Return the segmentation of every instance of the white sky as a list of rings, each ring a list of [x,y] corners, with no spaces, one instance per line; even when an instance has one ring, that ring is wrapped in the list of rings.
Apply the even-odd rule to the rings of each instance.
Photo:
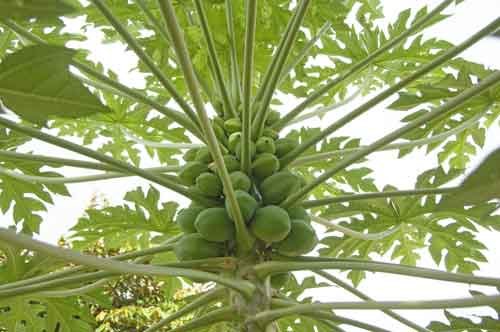
[[[56,198],[55,204],[46,215],[46,221],[42,226],[41,238],[53,243],[72,226],[83,213],[93,193],[102,193],[114,204],[120,204],[125,191],[147,183],[136,178],[128,178],[126,185],[122,180],[70,185],[72,198]],[[361,289],[377,300],[409,300],[468,296],[467,287],[462,285],[380,274],[372,275],[369,280],[362,283]],[[426,36],[436,36],[454,43],[460,42],[496,18],[500,12],[500,0],[468,0],[459,6],[448,11],[453,17],[426,31]],[[392,184],[402,188],[412,188],[416,174],[435,166],[435,155],[427,156],[420,150],[402,159],[396,159],[396,152],[384,152],[371,156],[368,166],[375,170],[374,176],[378,185]],[[362,137],[365,144],[379,137],[390,129],[398,127],[398,114],[386,115],[381,120],[380,113],[391,102],[388,101],[338,132],[339,135],[348,134]],[[136,59],[131,55],[124,57],[124,47],[116,45],[98,45],[99,33],[90,36],[90,44],[95,51],[93,56],[120,74],[126,84],[140,84],[140,77],[127,72]],[[500,69],[500,39],[486,38],[461,55],[467,59],[486,64],[494,68]],[[339,312],[339,314],[355,318],[381,326],[392,331],[410,331],[407,327],[401,325],[385,315],[371,311],[363,312]],[[486,232],[480,236],[490,249],[488,256],[490,263],[482,266],[481,274],[499,276],[500,252],[496,234]],[[409,7],[418,8],[427,3],[433,7],[442,1],[430,0],[387,0],[382,2],[388,19],[393,21],[401,10]],[[344,290],[333,288],[323,289],[314,293],[315,297],[324,301],[356,300]],[[445,319],[440,311],[407,311],[402,315],[423,325],[433,319]],[[80,158],[79,156],[59,150],[44,144],[36,144],[36,153]],[[485,153],[500,145],[498,125],[488,136],[486,144]],[[353,109],[357,102],[336,111],[321,123],[327,123]],[[185,203],[186,199],[165,191],[163,198]],[[471,314],[475,312],[493,312],[487,309],[461,310],[461,312]],[[81,175],[81,170],[67,169],[65,175]],[[424,266],[434,267],[428,255],[421,264]],[[479,161],[483,156],[478,156],[475,162]],[[347,331],[358,331],[355,327]],[[486,292],[494,292],[488,288]],[[292,100],[289,105],[294,105]]]

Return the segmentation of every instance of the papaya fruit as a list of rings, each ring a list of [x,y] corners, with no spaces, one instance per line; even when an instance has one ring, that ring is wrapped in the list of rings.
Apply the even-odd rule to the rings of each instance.
[[[245,191],[240,190],[236,190],[235,195],[243,217],[243,218],[247,224],[253,217],[255,212],[259,205],[256,199],[251,195]],[[228,213],[230,217],[234,220],[233,214],[232,214],[228,197],[225,201],[225,206]]]
[[[262,208],[257,209],[253,222],[250,224],[250,228],[253,234],[259,239],[268,243],[278,242],[283,240],[287,237],[289,232],[290,232],[291,226],[290,218],[285,210],[277,206],[269,205]]]
[[[213,126],[214,132],[219,142],[223,144],[223,146],[227,147],[228,145],[228,139],[226,135],[225,131],[222,126],[218,125],[217,123],[213,123]]]
[[[186,151],[183,156],[183,160],[184,160],[187,162],[191,161],[195,161],[196,156],[199,149],[200,148],[193,148]]]
[[[290,217],[290,219],[294,220],[295,219],[303,220],[309,222],[311,221],[311,218],[307,210],[300,206],[293,206],[289,208],[288,207],[287,211]]]
[[[257,179],[262,180],[270,176],[279,170],[280,164],[279,159],[274,155],[270,153],[263,153],[256,158],[252,164],[252,173]]]
[[[273,204],[277,205],[284,201],[290,194],[297,191],[299,187],[299,180],[297,176],[287,171],[281,171],[266,178],[260,185],[260,191],[263,200],[265,204]]]
[[[270,110],[266,119],[265,124],[268,126],[272,126],[277,122],[279,121],[281,117],[280,112],[279,112],[275,110]]]
[[[229,173],[231,173],[240,170],[240,163],[236,158],[235,156],[231,155],[224,155],[223,160],[224,158],[224,162]]]
[[[274,154],[276,150],[275,144],[273,139],[269,137],[263,136],[258,139],[256,143],[256,149],[257,153],[269,153]]]
[[[203,147],[198,150],[196,155],[195,160],[196,161],[207,164],[213,162],[212,156],[208,148],[207,147]]]
[[[278,158],[281,158],[293,150],[298,146],[298,142],[295,140],[288,138],[280,138],[282,139],[277,139],[275,142],[276,150],[276,154]]]
[[[197,233],[184,235],[175,245],[174,248],[174,252],[179,261],[185,261],[192,260],[205,259],[215,257],[219,257],[224,256],[224,247],[222,244],[208,241],[201,236],[201,235]]]
[[[237,118],[231,118],[233,119],[226,120],[224,123],[224,129],[225,129],[227,133],[231,134],[236,132],[241,131],[241,127],[242,127],[241,121]]]
[[[222,100],[218,99],[213,103],[213,107],[216,113],[219,117],[223,117],[224,115],[224,109]]]
[[[199,175],[196,179],[196,185],[199,190],[203,194],[208,197],[218,197],[222,195],[223,188],[222,183],[218,176],[215,173],[206,172]]]
[[[215,116],[212,120],[213,124],[215,124],[221,127],[222,128],[224,128],[224,124],[225,120],[221,117],[219,116]]]
[[[179,211],[176,218],[176,222],[184,233],[188,234],[192,233],[196,233],[196,229],[194,225],[195,221],[197,217],[205,208],[201,207],[189,207]]]
[[[291,221],[291,228],[290,232],[286,238],[282,241],[276,244],[275,247],[279,254],[286,256],[298,256],[306,254],[313,250],[318,243],[318,239],[316,233],[314,229],[307,221],[295,219]]]
[[[252,160],[255,157],[256,153],[256,146],[254,142],[250,142],[250,156]],[[242,145],[240,141],[236,146],[235,152],[237,157],[241,160],[241,155]]]
[[[230,135],[228,139],[228,147],[230,151],[235,152],[236,150],[237,145],[241,142],[241,132],[235,132]]]
[[[283,273],[279,273],[271,275],[270,280],[272,288],[278,290],[284,287],[290,281],[291,277],[291,273],[289,272],[285,272]]]
[[[233,221],[230,218],[225,208],[210,208],[202,211],[197,217],[195,221],[195,227],[199,234],[206,240],[214,242],[224,242],[233,239],[235,234],[235,229]]]
[[[265,129],[264,127],[263,135],[267,137],[269,137],[275,140],[277,140],[279,137],[279,133],[276,131],[268,127],[266,127]]]
[[[194,185],[197,177],[201,174],[209,171],[207,164],[196,161],[192,161],[187,163],[183,166],[178,174],[179,178],[187,185]]]
[[[235,171],[237,172],[232,172],[230,175],[231,182],[233,186],[234,190],[240,190],[248,192],[250,189],[252,184],[250,178],[244,173],[240,171]]]

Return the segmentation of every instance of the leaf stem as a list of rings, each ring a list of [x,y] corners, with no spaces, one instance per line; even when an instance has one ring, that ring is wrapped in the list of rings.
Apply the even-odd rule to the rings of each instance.
[[[496,71],[478,84],[468,89],[456,96],[448,100],[446,103],[423,115],[404,126],[386,135],[360,151],[347,156],[333,167],[327,170],[313,181],[305,186],[295,194],[291,195],[282,205],[287,207],[296,202],[309,193],[309,192],[341,170],[351,165],[360,159],[388,144],[414,129],[438,117],[446,115],[462,104],[491,87],[497,84],[500,80],[500,71]],[[496,20],[498,26],[500,23],[500,18]]]
[[[242,170],[249,174],[250,174],[251,162],[251,154],[250,150],[251,140],[251,99],[253,83],[254,56],[255,44],[255,36],[256,26],[257,10],[258,0],[248,0],[246,3],[246,24],[245,41],[244,58],[243,81],[243,96],[242,131],[242,161],[241,159]]]
[[[196,116],[194,112],[171,82],[154,62],[152,58],[145,52],[137,41],[130,33],[125,26],[118,21],[109,8],[102,0],[90,0],[120,35],[139,58],[149,69],[162,85],[171,95],[173,98],[183,110],[193,123],[198,124]]]
[[[126,128],[122,128],[122,131],[125,136],[136,143],[141,144],[148,147],[158,148],[173,149],[186,149],[201,148],[206,146],[204,144],[190,143],[165,143],[147,140],[142,139],[134,135],[128,130]]]
[[[242,90],[240,75],[240,70],[238,58],[238,50],[236,41],[236,37],[234,25],[235,19],[233,11],[232,0],[225,0],[226,16],[226,21],[228,33],[228,37],[230,46],[231,68],[232,76],[232,88],[233,96],[235,101],[235,105],[239,105],[242,99]]]
[[[374,301],[372,298],[360,291],[356,288],[351,286],[347,283],[341,280],[333,275],[329,273],[324,271],[319,270],[314,272],[325,279],[330,281],[351,293],[357,296],[357,297],[366,301]],[[383,309],[382,312],[403,324],[419,332],[432,332],[425,328],[420,326],[409,320],[401,316],[395,312],[391,310],[387,309]]]
[[[214,324],[226,321],[232,321],[236,319],[239,315],[237,308],[233,307],[224,307],[226,308],[217,309],[210,312],[198,318],[192,320],[179,327],[175,328],[169,330],[169,332],[190,332],[197,329],[204,327],[210,326]]]
[[[339,225],[331,221],[325,219],[318,216],[312,216],[312,220],[317,223],[322,225],[332,230],[338,231],[346,235],[356,239],[371,241],[379,241],[387,237],[392,235],[400,230],[402,226],[396,226],[390,229],[383,232],[377,233],[373,233],[367,234],[354,231],[349,228]]]
[[[185,76],[186,82],[203,129],[207,142],[208,147],[211,153],[223,184],[224,190],[235,220],[236,236],[239,249],[245,252],[249,250],[253,247],[253,243],[242,216],[229,175],[229,173],[224,162],[223,156],[217,139],[207,114],[204,108],[204,104],[199,91],[189,53],[183,37],[182,31],[177,19],[174,8],[170,0],[158,0],[162,14],[168,30],[172,38],[174,47],[178,56],[179,61]]]
[[[377,58],[396,46],[410,36],[421,30],[425,25],[428,22],[451,4],[454,0],[445,0],[433,10],[421,19],[415,23],[399,35],[386,43],[362,60],[354,65],[347,71],[329,82],[318,90],[313,93],[305,100],[286,115],[279,121],[272,127],[277,130],[284,128],[289,122],[322,96],[339,84],[373,63]]]
[[[391,191],[368,193],[347,195],[341,196],[331,197],[323,199],[306,201],[301,204],[304,208],[311,208],[336,203],[349,202],[361,200],[365,200],[381,198],[386,198],[406,196],[418,196],[435,195],[446,194],[454,192],[461,187],[455,187],[435,188],[423,189],[403,190],[397,191]]]
[[[33,239],[23,234],[17,234],[11,230],[0,228],[0,240],[4,241],[9,244],[25,248],[45,254],[55,258],[111,272],[119,273],[158,276],[180,276],[197,279],[205,281],[212,281],[226,286],[240,292],[246,297],[250,297],[255,290],[255,286],[249,282],[222,277],[216,274],[188,269],[163,267],[141,264],[134,264],[128,263],[86,255],[80,253],[72,250],[61,248]]]
[[[156,183],[196,201],[202,203],[204,202],[210,205],[217,204],[213,199],[208,199],[202,195],[190,191],[186,188],[161,175],[150,172],[144,170],[85,147],[45,133],[34,128],[28,127],[2,117],[0,117],[0,124],[15,131],[20,132],[48,143],[80,154],[88,157],[108,164],[125,173],[133,174]]]

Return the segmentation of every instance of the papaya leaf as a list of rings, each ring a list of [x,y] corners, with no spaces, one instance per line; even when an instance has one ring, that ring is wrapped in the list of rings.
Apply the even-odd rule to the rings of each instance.
[[[0,64],[0,98],[5,106],[24,119],[37,124],[43,124],[52,116],[67,118],[77,118],[109,111],[80,81],[70,75],[69,65],[77,51],[61,47],[44,45],[29,46],[7,56]]]
[[[464,180],[457,191],[449,195],[446,195],[438,206],[438,210],[442,210],[487,202],[494,199],[500,199],[500,149],[497,149],[486,157],[482,163],[468,176]]]
[[[23,1],[15,0],[0,0],[0,17],[5,18],[23,19],[26,18],[39,18],[56,17],[73,12],[76,9],[62,0],[21,0]]]

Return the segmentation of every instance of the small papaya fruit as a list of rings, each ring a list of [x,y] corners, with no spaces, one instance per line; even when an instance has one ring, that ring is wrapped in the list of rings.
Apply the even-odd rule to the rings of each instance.
[[[255,198],[251,195],[245,191],[240,190],[236,190],[235,195],[243,217],[246,223],[247,223],[252,219],[257,208],[259,204]],[[233,214],[232,214],[228,197],[225,201],[225,206],[228,213],[230,217],[234,220]]]
[[[228,144],[228,139],[226,135],[225,130],[221,126],[216,123],[214,123],[213,126],[214,132],[216,136],[220,143],[222,143],[226,148]]]
[[[224,158],[224,162],[229,173],[231,173],[239,170],[240,168],[240,163],[236,158],[235,156],[231,155],[224,155],[223,160]]]
[[[219,116],[215,116],[212,120],[213,123],[223,128],[224,128],[224,124],[225,120],[221,117]]]
[[[267,137],[269,137],[275,140],[276,140],[280,137],[279,136],[278,132],[268,127],[266,127],[265,129],[264,127],[263,135]]]
[[[255,157],[256,153],[256,146],[254,142],[250,142],[250,156],[252,160]],[[242,145],[240,141],[236,146],[235,152],[237,157],[241,160]]]
[[[275,142],[276,150],[276,154],[278,158],[281,158],[293,150],[298,146],[298,142],[295,140],[288,138],[280,138],[282,139],[277,139]]]
[[[275,110],[270,110],[266,119],[265,124],[268,126],[272,126],[277,122],[279,121],[281,117],[280,112],[279,112]]]
[[[290,232],[286,238],[282,241],[276,244],[275,247],[279,254],[287,256],[298,256],[306,254],[313,250],[318,243],[318,239],[315,231],[313,227],[307,222],[303,220],[298,220],[296,219],[291,221],[291,228]]]
[[[216,113],[219,117],[223,117],[224,113],[224,109],[222,100],[218,99],[213,103],[213,107]]]
[[[230,151],[235,152],[236,150],[237,145],[241,142],[241,132],[235,132],[230,135],[228,141],[228,147]]]
[[[240,119],[236,118],[231,118],[233,119],[226,120],[224,123],[224,129],[225,129],[227,133],[231,134],[236,132],[241,131],[241,129],[242,125]]]
[[[200,148],[197,152],[195,160],[196,161],[207,164],[213,162],[212,156],[208,148],[206,147],[202,147],[204,148]]]
[[[197,217],[205,208],[201,207],[189,207],[179,211],[176,218],[176,222],[184,233],[188,234],[192,233],[196,233],[196,229],[194,225],[195,221]]]
[[[256,158],[252,164],[252,173],[257,179],[262,180],[270,176],[279,170],[280,164],[279,160],[274,154],[268,153],[262,153]]]
[[[274,154],[276,150],[275,144],[273,139],[269,137],[263,136],[258,139],[256,143],[256,149],[257,153],[269,153]]]
[[[293,206],[289,208],[288,207],[287,211],[290,217],[290,219],[295,220],[293,219],[303,220],[309,222],[311,221],[311,218],[307,210],[300,206]]]
[[[260,192],[262,196],[263,200],[265,204],[279,204],[285,200],[290,194],[298,190],[299,186],[299,181],[298,177],[294,174],[287,171],[281,171],[266,178],[260,185]]]
[[[183,160],[184,160],[187,162],[191,161],[195,161],[196,156],[199,149],[200,148],[193,148],[186,151],[183,156]]]
[[[195,227],[199,234],[206,240],[214,242],[224,242],[233,239],[235,234],[235,229],[233,221],[230,218],[225,208],[210,208],[202,211],[197,217],[195,221]]]
[[[196,179],[196,185],[199,190],[206,196],[211,197],[218,197],[222,195],[223,186],[221,181],[217,175],[209,172],[206,172],[199,175]]]
[[[250,178],[244,173],[240,171],[235,171],[237,172],[232,172],[230,175],[231,182],[233,186],[234,190],[240,190],[248,192],[250,189],[252,184]]]
[[[278,242],[285,239],[290,231],[291,227],[290,219],[286,211],[278,206],[270,205],[257,209],[254,220],[250,225],[252,233],[259,239],[268,243]]]
[[[289,272],[285,272],[283,273],[278,273],[271,275],[270,280],[272,288],[278,290],[284,287],[290,281],[291,277],[291,273]]]
[[[187,163],[183,166],[178,174],[179,177],[182,181],[183,182],[188,185],[194,185],[197,177],[201,174],[209,171],[207,164],[196,161],[192,161]]]
[[[215,257],[220,257],[224,255],[224,247],[222,244],[208,241],[201,236],[201,235],[197,233],[184,235],[175,245],[174,248],[174,252],[179,261],[183,261],[203,259]]]

